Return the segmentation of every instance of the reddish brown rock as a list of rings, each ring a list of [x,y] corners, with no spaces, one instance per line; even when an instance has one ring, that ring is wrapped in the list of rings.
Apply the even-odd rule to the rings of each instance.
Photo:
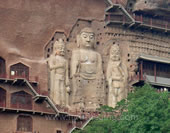
[[[135,3],[134,7],[134,11],[145,11],[150,14],[153,13],[151,14],[163,15],[161,16],[165,15],[169,15],[170,9],[170,1],[168,0],[139,0]],[[153,12],[150,12],[151,11]]]
[[[47,90],[47,85],[46,62],[44,59],[44,49],[49,40],[51,39],[55,31],[59,30],[64,31],[67,35],[78,18],[91,19],[103,19],[104,15],[105,5],[103,0],[59,0],[33,0],[29,1],[17,0],[7,0],[5,1],[0,1],[0,33],[0,56],[6,60],[7,72],[9,72],[10,65],[20,62],[24,63],[26,65],[30,66],[30,76],[39,75],[42,88]]]

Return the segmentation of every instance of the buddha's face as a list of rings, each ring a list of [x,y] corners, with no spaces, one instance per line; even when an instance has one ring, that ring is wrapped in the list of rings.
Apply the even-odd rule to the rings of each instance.
[[[90,32],[83,32],[80,34],[81,44],[80,45],[84,48],[93,48],[94,47],[95,39],[94,33]]]

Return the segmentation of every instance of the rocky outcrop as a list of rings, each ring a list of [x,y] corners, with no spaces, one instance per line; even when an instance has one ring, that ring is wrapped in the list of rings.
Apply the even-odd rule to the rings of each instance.
[[[155,14],[163,16],[165,15],[165,16],[169,15],[170,11],[170,0],[137,0],[134,6],[133,12],[134,11],[143,11],[148,13],[149,14]]]

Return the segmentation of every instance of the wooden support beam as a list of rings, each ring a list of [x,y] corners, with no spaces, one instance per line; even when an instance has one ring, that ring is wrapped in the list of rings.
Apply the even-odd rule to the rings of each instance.
[[[140,19],[141,23],[143,23],[143,16],[141,14]]]
[[[143,61],[141,61],[140,64],[140,68],[141,78],[139,79],[143,80]]]
[[[152,30],[152,18],[150,18],[150,24]]]
[[[12,83],[12,85],[16,83],[17,81],[17,79],[14,79]]]
[[[157,82],[156,75],[157,75],[156,72],[157,74],[156,69],[156,63],[154,63],[154,78],[155,82]]]

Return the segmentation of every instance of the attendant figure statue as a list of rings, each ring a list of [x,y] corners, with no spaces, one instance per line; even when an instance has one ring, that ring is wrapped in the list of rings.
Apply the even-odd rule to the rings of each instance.
[[[138,69],[138,64],[135,60],[134,62],[130,62],[129,69],[128,67],[129,73],[129,82],[136,81],[134,80],[138,80],[136,73]]]
[[[53,52],[50,56],[49,60],[48,61],[48,65],[50,72],[50,96],[54,102],[58,105],[64,106],[68,106],[69,104],[69,94],[70,90],[69,86],[68,69],[68,61],[64,58],[65,52],[65,44],[62,39],[59,39],[59,41],[56,41],[54,44],[53,48]]]
[[[108,106],[115,107],[117,102],[118,102],[123,99],[126,98],[128,92],[127,83],[128,74],[127,71],[127,67],[124,65],[123,64],[120,58],[120,49],[118,44],[116,44],[112,46],[110,50],[110,58],[108,64],[106,78],[108,85],[109,88],[108,93]]]

